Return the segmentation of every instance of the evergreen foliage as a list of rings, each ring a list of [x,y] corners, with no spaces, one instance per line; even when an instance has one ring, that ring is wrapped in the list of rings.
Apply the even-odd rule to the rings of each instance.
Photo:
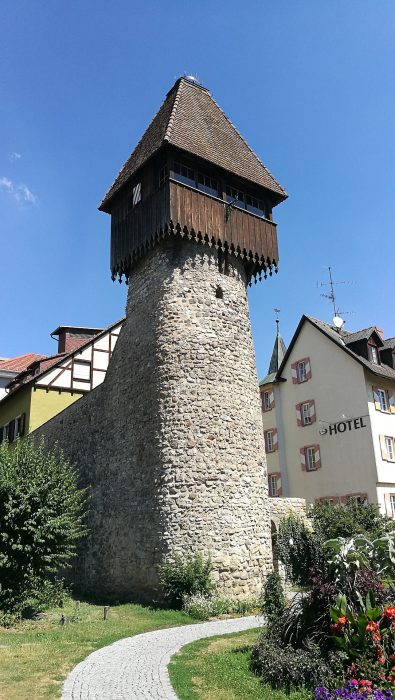
[[[87,533],[84,521],[87,499],[86,489],[78,489],[75,469],[57,448],[47,451],[43,442],[36,444],[25,438],[11,447],[6,443],[0,444],[0,610],[4,613],[21,613],[38,605],[43,607],[46,598],[51,599],[56,591],[60,594],[59,585],[55,580],[56,572],[68,566],[75,553],[77,541]]]
[[[273,571],[268,576],[265,582],[263,594],[262,611],[266,617],[269,625],[283,615],[285,608],[286,601],[280,577],[277,573]]]
[[[309,529],[300,517],[291,514],[281,519],[278,531],[277,540],[278,555],[286,570],[287,577],[295,584],[302,586],[308,586],[310,582],[310,570],[314,567],[321,566],[323,558],[323,548],[321,538]]]

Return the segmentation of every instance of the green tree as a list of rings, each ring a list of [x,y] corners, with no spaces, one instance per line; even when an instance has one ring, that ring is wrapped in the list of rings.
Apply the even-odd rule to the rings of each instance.
[[[76,470],[57,447],[47,450],[43,441],[38,444],[26,439],[17,442],[11,450],[7,443],[0,444],[0,609],[4,612],[22,612],[29,597],[40,597],[40,593],[47,595],[56,573],[69,565],[76,552],[76,542],[86,534],[85,519],[87,496],[86,489],[78,489]]]
[[[348,538],[358,535],[364,535],[371,539],[378,538],[393,529],[393,521],[381,515],[379,510],[379,506],[375,504],[359,504],[356,499],[352,499],[345,506],[325,504],[318,504],[313,507],[311,516],[313,521],[313,527],[317,534],[324,540],[335,539],[339,537]]]

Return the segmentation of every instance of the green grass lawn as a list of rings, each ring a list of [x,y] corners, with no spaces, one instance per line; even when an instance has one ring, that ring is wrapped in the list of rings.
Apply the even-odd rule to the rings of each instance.
[[[280,691],[272,690],[269,686],[261,684],[258,678],[249,671],[249,660],[251,648],[258,636],[258,630],[249,630],[244,632],[197,641],[183,647],[178,654],[173,657],[170,663],[169,669],[171,681],[176,692],[181,700],[306,700],[307,694],[301,691],[287,695]]]
[[[36,621],[24,621],[9,629],[0,628],[0,700],[44,700],[60,698],[62,683],[71,668],[94,650],[109,644],[121,638],[160,628],[193,623],[192,619],[182,612],[166,610],[155,610],[132,604],[114,606],[110,610],[107,621],[103,621],[103,607],[81,602],[78,620],[73,621],[75,606],[74,601],[66,601],[64,608],[50,610],[43,619]],[[68,621],[63,627],[59,623],[62,612]]]

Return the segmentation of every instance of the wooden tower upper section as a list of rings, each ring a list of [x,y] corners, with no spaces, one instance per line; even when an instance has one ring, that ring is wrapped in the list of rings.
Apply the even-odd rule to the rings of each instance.
[[[225,263],[227,255],[235,255],[243,259],[248,280],[277,271],[278,257],[276,226],[272,219],[272,208],[288,196],[284,190],[250,148],[214,100],[207,89],[188,78],[179,78],[168,93],[164,102],[102,201],[99,209],[111,214],[111,270],[113,278],[125,276],[127,280],[135,265],[159,239],[171,236],[183,237],[216,247]]]

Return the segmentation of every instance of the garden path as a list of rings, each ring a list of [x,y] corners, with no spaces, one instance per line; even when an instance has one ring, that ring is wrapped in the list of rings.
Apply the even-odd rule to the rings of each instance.
[[[178,700],[171,685],[167,668],[170,658],[183,646],[198,639],[251,629],[262,624],[262,618],[257,616],[227,619],[153,631],[120,640],[91,654],[73,669],[64,683],[62,700]]]

